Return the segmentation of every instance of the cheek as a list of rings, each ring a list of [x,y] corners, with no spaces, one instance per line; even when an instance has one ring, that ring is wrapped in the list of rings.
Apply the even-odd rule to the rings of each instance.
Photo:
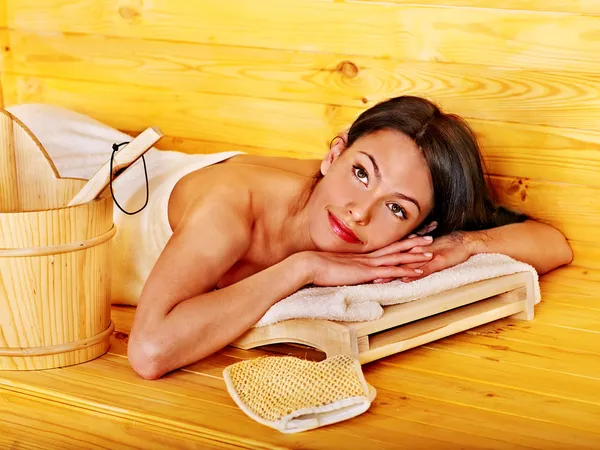
[[[369,225],[369,248],[373,247],[373,250],[387,246],[404,238],[409,234],[410,234],[416,225],[413,220],[407,221],[400,221],[393,217],[387,217],[383,214],[374,218]]]

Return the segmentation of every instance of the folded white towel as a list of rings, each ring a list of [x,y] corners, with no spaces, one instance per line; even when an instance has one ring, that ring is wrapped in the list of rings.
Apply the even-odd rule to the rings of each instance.
[[[465,262],[415,281],[405,283],[398,280],[382,284],[369,284],[335,287],[311,287],[302,289],[273,305],[254,327],[261,327],[285,320],[296,318],[324,319],[349,322],[368,321],[380,318],[384,312],[382,306],[404,303],[434,295],[468,284],[483,280],[521,272],[530,272],[534,281],[534,304],[538,304],[541,298],[537,271],[532,266],[515,260],[504,254],[476,254]]]

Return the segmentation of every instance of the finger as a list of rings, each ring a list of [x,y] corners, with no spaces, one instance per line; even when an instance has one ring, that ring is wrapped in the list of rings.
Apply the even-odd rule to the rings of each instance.
[[[409,276],[409,277],[418,276],[422,274],[422,269],[411,269],[407,267],[401,266],[380,266],[373,268],[373,279],[391,278],[395,279],[404,277]]]
[[[416,276],[407,276],[407,280],[414,281],[428,276],[436,272],[446,269],[448,266],[447,259],[437,256],[429,262],[419,268],[424,272]]]
[[[371,253],[367,256],[373,257],[377,257],[384,256],[389,254],[396,253],[405,252],[415,247],[427,245],[433,242],[433,238],[428,236],[426,237],[418,237],[409,239],[407,238],[389,245],[381,249]]]
[[[418,246],[411,249],[406,253],[413,253],[411,254],[419,253],[431,252],[435,251],[431,249],[431,244],[427,244],[426,246]]]
[[[406,267],[414,269],[417,268],[421,268],[430,262],[428,261],[424,262],[420,262],[408,264],[405,265]]]
[[[425,263],[431,260],[433,253],[429,252],[423,253],[396,253],[375,258],[365,258],[358,261],[362,263],[374,266],[394,266],[415,263]]]
[[[395,280],[395,278],[385,278],[381,279],[377,279],[373,280],[373,283],[376,284],[382,284],[387,283],[391,281]]]

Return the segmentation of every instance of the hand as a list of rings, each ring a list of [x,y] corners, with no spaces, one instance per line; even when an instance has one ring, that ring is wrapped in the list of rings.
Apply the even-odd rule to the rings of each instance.
[[[409,267],[408,264],[423,264],[431,259],[432,254],[425,252],[410,253],[407,251],[418,245],[426,246],[432,241],[422,238],[417,238],[413,240],[404,240],[393,244],[385,248],[369,254],[337,253],[313,251],[299,253],[303,259],[303,266],[308,272],[309,283],[321,286],[335,286],[367,283],[376,279],[387,278],[395,279],[407,276],[413,277],[422,274],[421,269]]]
[[[454,266],[464,262],[474,253],[471,247],[472,243],[467,232],[456,232],[437,238],[434,242],[426,247],[414,247],[409,251],[418,254],[423,251],[433,252],[434,256],[430,261],[423,263],[417,263],[409,264],[408,267],[421,269],[423,273],[413,276],[407,276],[402,278],[403,283],[423,278],[431,274]]]

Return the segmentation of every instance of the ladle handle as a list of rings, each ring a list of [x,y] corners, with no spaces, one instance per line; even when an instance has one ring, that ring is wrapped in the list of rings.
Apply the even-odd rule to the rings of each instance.
[[[157,142],[164,136],[158,127],[150,127],[141,133],[128,144],[116,153],[113,162],[113,180],[151,148]],[[110,166],[110,159],[98,170],[69,203],[68,206],[90,202],[99,196],[109,184],[111,179]]]

